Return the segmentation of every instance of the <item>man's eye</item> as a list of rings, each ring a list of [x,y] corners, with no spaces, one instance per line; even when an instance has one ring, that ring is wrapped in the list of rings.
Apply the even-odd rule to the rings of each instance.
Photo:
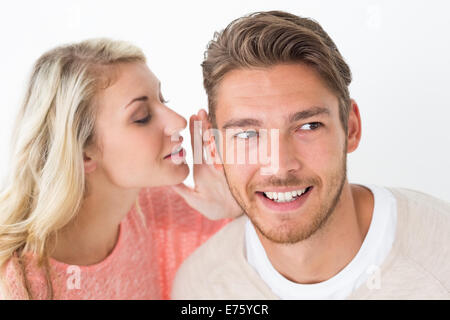
[[[313,122],[305,124],[300,127],[301,130],[308,130],[306,131],[311,130],[315,130],[322,126],[322,123],[318,122]]]
[[[135,121],[133,122],[140,124],[144,124],[148,123],[151,117],[152,116],[148,115],[146,117]]]
[[[247,131],[241,132],[235,135],[235,137],[242,139],[247,139],[255,137],[257,137],[258,133],[257,132],[253,130],[251,130]]]

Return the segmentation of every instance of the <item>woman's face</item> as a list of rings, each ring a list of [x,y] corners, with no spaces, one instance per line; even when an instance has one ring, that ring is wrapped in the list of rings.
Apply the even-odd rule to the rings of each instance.
[[[91,158],[90,164],[85,159],[85,168],[87,173],[94,172],[102,174],[114,185],[125,188],[138,188],[177,184],[183,181],[188,174],[189,170],[184,160],[185,151],[177,152],[181,146],[182,138],[178,132],[186,127],[186,120],[165,105],[161,92],[160,82],[144,63],[123,63],[115,66],[112,70],[113,78],[112,85],[103,90],[96,96],[97,116],[95,127],[96,131],[96,143],[92,151],[85,151],[86,156]]]

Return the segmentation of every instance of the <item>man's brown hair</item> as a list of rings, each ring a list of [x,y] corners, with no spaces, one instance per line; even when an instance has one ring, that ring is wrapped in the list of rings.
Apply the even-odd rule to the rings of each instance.
[[[204,81],[204,85],[208,98],[209,117],[214,127],[217,127],[215,115],[217,88],[225,74],[235,69],[268,67],[283,63],[304,63],[314,68],[332,91],[336,94],[339,100],[339,113],[343,128],[347,133],[347,122],[350,105],[350,99],[348,89],[351,79],[350,69],[339,52],[333,41],[317,22],[282,11],[270,11],[268,12],[257,12],[237,19],[230,23],[223,31],[214,33],[214,40],[209,42],[202,65]]]

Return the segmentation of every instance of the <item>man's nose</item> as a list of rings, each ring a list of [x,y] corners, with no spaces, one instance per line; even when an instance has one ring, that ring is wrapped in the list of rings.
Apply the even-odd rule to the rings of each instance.
[[[297,157],[295,149],[290,140],[286,137],[280,136],[278,143],[278,151],[274,148],[274,152],[279,152],[278,157],[278,162],[279,172],[281,173],[294,172],[298,171],[301,167],[301,163]]]

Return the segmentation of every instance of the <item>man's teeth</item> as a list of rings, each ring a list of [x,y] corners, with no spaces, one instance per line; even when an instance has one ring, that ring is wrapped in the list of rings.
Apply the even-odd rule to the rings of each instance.
[[[289,202],[294,200],[299,196],[306,192],[307,188],[304,188],[306,189],[302,189],[288,192],[264,192],[264,193],[268,198],[273,200],[276,202]]]

